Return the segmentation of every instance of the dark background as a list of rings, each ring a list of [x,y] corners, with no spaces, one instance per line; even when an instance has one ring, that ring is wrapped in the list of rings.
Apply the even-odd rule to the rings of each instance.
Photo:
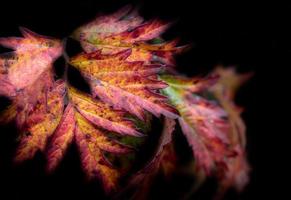
[[[261,147],[262,139],[267,140],[271,135],[267,132],[258,131],[258,102],[257,97],[262,88],[258,80],[261,70],[268,70],[269,66],[276,65],[280,56],[277,38],[281,36],[280,27],[280,19],[277,14],[280,10],[273,5],[262,4],[258,5],[242,3],[224,5],[207,3],[203,4],[185,0],[169,1],[153,0],[137,1],[91,0],[60,2],[62,1],[39,1],[35,2],[21,1],[11,1],[1,2],[0,15],[0,37],[19,35],[18,26],[24,26],[38,33],[61,38],[68,36],[75,28],[91,20],[100,12],[111,12],[129,3],[140,7],[141,15],[148,19],[155,17],[170,21],[177,21],[163,37],[169,39],[177,37],[181,38],[181,44],[193,43],[193,49],[176,58],[179,71],[188,75],[204,75],[217,65],[236,66],[239,72],[255,72],[255,76],[240,90],[237,99],[237,103],[245,108],[244,119],[247,125],[248,149],[249,159],[252,166],[251,180],[245,191],[240,195],[230,192],[226,198],[231,199],[256,199],[264,195],[269,196],[271,185],[271,174],[263,160],[271,153],[269,149]],[[45,174],[44,169],[45,160],[39,153],[34,160],[17,167],[12,165],[11,161],[15,147],[16,132],[13,127],[1,127],[0,154],[0,191],[1,199],[36,199],[65,197],[65,199],[74,198],[87,199],[92,198],[101,199],[105,196],[97,189],[99,185],[95,182],[86,182],[81,171],[77,152],[74,146],[70,148],[69,152],[55,174],[49,176]],[[167,190],[164,184],[157,185],[155,198],[167,197],[169,199],[175,199],[175,191],[187,186],[187,180],[182,179],[172,188]],[[196,199],[209,199],[211,191],[206,188]],[[78,52],[73,44],[68,48],[69,54]],[[7,50],[1,47],[1,53]]]

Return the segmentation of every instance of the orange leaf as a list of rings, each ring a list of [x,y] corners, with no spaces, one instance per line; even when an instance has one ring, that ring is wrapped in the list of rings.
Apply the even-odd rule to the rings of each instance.
[[[145,117],[143,111],[145,109],[158,117],[162,114],[173,119],[177,117],[176,110],[166,103],[167,98],[155,92],[159,89],[167,87],[167,84],[157,79],[156,72],[160,67],[155,65],[145,66],[140,62],[129,62],[125,60],[130,53],[130,49],[116,54],[104,55],[99,53],[81,54],[76,56],[71,59],[71,64],[81,71],[84,76],[89,80],[93,94],[118,109],[123,109],[135,115],[141,119]]]
[[[95,140],[90,137],[86,137],[86,134],[82,132],[79,128],[76,128],[75,134],[75,138],[79,148],[81,155],[81,157],[82,165],[89,179],[90,178],[97,177],[102,181],[104,188],[106,192],[109,192],[115,189],[116,189],[117,185],[116,186],[117,182],[119,175],[119,174],[117,170],[113,169],[106,164],[107,163],[106,159],[97,144]]]
[[[58,124],[62,116],[63,104],[63,92],[64,88],[62,83],[56,82],[52,90],[47,92],[47,104],[41,103],[37,104],[31,114],[26,118],[23,132],[28,134],[24,135],[21,139],[19,147],[17,151],[15,161],[18,162],[28,159],[31,159],[38,150],[44,151],[48,137],[52,135]],[[41,98],[46,99],[45,94],[43,94]]]

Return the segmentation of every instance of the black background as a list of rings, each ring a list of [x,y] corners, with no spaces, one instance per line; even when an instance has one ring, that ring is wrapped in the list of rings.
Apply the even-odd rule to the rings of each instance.
[[[240,72],[254,71],[256,75],[240,90],[236,102],[246,108],[243,117],[247,125],[248,147],[249,159],[253,169],[250,183],[242,195],[228,194],[228,199],[256,199],[265,194],[269,194],[267,187],[272,182],[270,178],[270,171],[266,170],[263,160],[270,151],[261,147],[261,139],[270,137],[269,133],[258,131],[258,102],[257,97],[261,89],[258,79],[262,69],[267,70],[268,66],[275,65],[278,61],[280,55],[277,38],[281,35],[279,26],[280,20],[277,15],[279,9],[273,5],[262,4],[258,5],[242,3],[224,5],[207,3],[203,4],[186,0],[168,1],[155,0],[137,1],[91,0],[81,1],[43,1],[31,2],[23,1],[19,2],[9,1],[1,2],[0,23],[0,37],[19,35],[18,26],[24,26],[38,33],[61,38],[68,36],[75,28],[91,20],[100,12],[111,12],[129,3],[140,7],[141,15],[148,19],[155,17],[170,21],[177,21],[163,37],[169,39],[177,37],[181,38],[181,44],[193,43],[193,49],[176,58],[179,71],[188,75],[204,75],[217,65],[236,66]],[[89,183],[85,181],[80,167],[77,150],[73,146],[55,174],[49,176],[45,174],[44,169],[45,160],[39,153],[33,161],[27,162],[20,166],[15,167],[11,163],[15,146],[16,133],[13,127],[2,127],[0,145],[0,195],[5,199],[36,199],[65,197],[67,199],[76,197],[82,199],[96,198],[100,200],[104,197],[97,188],[100,186],[94,182]],[[154,190],[159,193],[154,198],[166,197],[170,199],[176,199],[175,195],[171,195],[175,189],[167,190],[166,185],[156,185],[159,189]],[[196,199],[205,199],[209,197],[207,189]],[[69,54],[74,54],[80,50],[73,46],[68,48]],[[183,188],[188,181],[182,179],[178,185]],[[7,51],[3,47],[2,52]]]

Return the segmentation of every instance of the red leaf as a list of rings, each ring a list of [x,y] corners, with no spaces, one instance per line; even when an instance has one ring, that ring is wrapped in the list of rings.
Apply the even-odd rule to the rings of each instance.
[[[48,38],[37,34],[30,31],[27,29],[21,28],[24,38],[8,37],[10,38],[0,38],[0,44],[7,47],[12,48],[16,51],[14,53],[6,54],[11,58],[1,58],[1,63],[5,63],[5,65],[1,64],[0,68],[7,69],[7,77],[10,83],[18,90],[22,89],[34,83],[41,75],[44,72],[51,68],[51,65],[55,59],[61,55],[63,49],[60,40]]]
[[[53,171],[59,163],[63,157],[68,147],[72,141],[74,136],[75,124],[74,109],[72,105],[68,104],[65,110],[61,121],[58,126],[50,143],[50,145],[47,154],[48,163],[47,168],[48,171]]]

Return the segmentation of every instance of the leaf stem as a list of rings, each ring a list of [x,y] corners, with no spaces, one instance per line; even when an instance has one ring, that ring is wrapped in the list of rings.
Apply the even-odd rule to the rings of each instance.
[[[63,41],[63,50],[64,48],[63,53],[62,55],[65,60],[65,64],[64,75],[63,80],[64,78],[66,85],[68,82],[68,74],[69,60],[70,60],[68,55],[66,51],[67,38],[64,38]]]
[[[69,82],[68,81],[68,71],[70,59],[66,51],[67,38],[64,38],[63,41],[63,53],[62,55],[65,61],[64,71],[63,78],[63,79],[65,83],[66,88],[65,99],[64,97],[65,104],[68,104],[69,100],[68,91]]]

